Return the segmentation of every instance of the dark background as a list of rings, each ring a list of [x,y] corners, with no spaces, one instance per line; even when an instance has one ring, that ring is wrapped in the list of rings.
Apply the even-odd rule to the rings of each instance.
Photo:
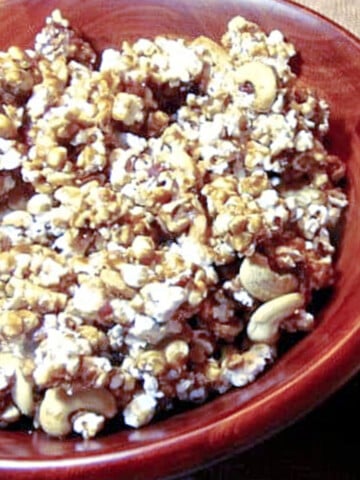
[[[273,437],[247,451],[217,465],[203,469],[195,473],[183,477],[179,480],[317,480],[360,480],[360,373],[319,407],[310,413],[304,418]]]

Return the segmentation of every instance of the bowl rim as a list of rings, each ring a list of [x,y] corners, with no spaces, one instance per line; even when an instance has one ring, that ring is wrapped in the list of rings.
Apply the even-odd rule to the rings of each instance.
[[[51,469],[56,469],[60,474],[71,468],[74,478],[78,478],[73,469],[81,467],[81,479],[95,467],[100,471],[105,465],[114,467],[114,475],[122,471],[120,463],[126,463],[127,472],[134,472],[140,455],[142,468],[150,467],[153,460],[153,449],[157,449],[158,461],[166,463],[175,452],[195,450],[202,447],[204,437],[212,435],[211,448],[208,448],[207,457],[213,459],[195,465],[187,460],[187,464],[182,464],[180,469],[199,468],[205,464],[213,463],[229,455],[228,450],[230,445],[237,445],[230,453],[244,451],[297,421],[325,400],[360,371],[360,311],[358,320],[340,341],[330,346],[326,355],[317,358],[310,368],[304,370],[301,374],[278,386],[271,388],[269,392],[254,397],[249,405],[245,405],[238,411],[195,430],[187,431],[169,439],[156,439],[147,445],[135,446],[130,445],[127,449],[103,453],[88,452],[86,456],[73,454],[68,458],[49,458],[30,460],[0,458],[0,473],[11,473],[14,479],[22,478],[31,469],[31,478],[45,479]],[[360,38],[335,21],[327,17],[323,14],[293,0],[269,0],[278,6],[290,7],[308,16],[319,19],[347,38],[360,53]],[[249,433],[246,444],[239,443],[237,427],[240,423],[242,432]],[[318,398],[313,392],[315,386],[322,392]],[[168,476],[170,468],[164,465],[164,475]],[[262,412],[261,418],[254,416],[254,412]],[[170,472],[171,476],[181,473],[176,470]],[[258,425],[265,428],[261,434],[254,432],[256,423],[256,432],[263,430]]]

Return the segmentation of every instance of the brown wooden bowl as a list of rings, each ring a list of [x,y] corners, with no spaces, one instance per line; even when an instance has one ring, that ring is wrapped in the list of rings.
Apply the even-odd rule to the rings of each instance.
[[[28,433],[24,431],[0,431],[0,477],[9,480],[101,479],[132,478],[149,480],[179,473],[248,447],[298,418],[328,396],[358,370],[360,361],[360,297],[357,293],[360,282],[360,200],[360,42],[341,28],[310,11],[283,0],[89,0],[85,1],[63,0],[3,0],[0,4],[0,47],[4,48],[14,44],[22,46],[31,45],[34,35],[42,27],[45,16],[57,7],[99,48],[119,45],[120,40],[160,34],[185,35],[191,37],[202,34],[218,39],[232,15],[240,14],[258,23],[267,31],[274,28],[281,29],[301,53],[301,79],[315,87],[330,103],[332,113],[329,148],[346,162],[348,170],[348,191],[350,201],[338,259],[338,281],[330,302],[321,313],[321,322],[317,329],[294,347],[271,369],[257,381],[246,388],[234,390],[202,406],[178,414],[137,431],[130,429],[107,434],[86,442],[78,439],[54,440],[41,433]]]

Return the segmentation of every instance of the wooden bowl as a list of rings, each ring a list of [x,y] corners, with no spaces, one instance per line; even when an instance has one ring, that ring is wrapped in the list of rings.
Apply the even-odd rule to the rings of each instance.
[[[41,433],[30,433],[23,431],[0,431],[0,477],[9,480],[101,479],[132,478],[149,480],[179,473],[246,448],[295,420],[328,396],[358,370],[360,361],[360,297],[357,293],[360,282],[360,263],[356,260],[360,254],[360,87],[360,42],[341,28],[310,11],[283,0],[91,0],[75,2],[71,0],[3,0],[0,5],[0,46],[4,48],[14,44],[22,46],[31,45],[34,35],[42,26],[46,15],[56,8],[61,8],[66,17],[90,39],[96,48],[119,45],[121,40],[160,34],[185,35],[191,37],[202,34],[218,39],[230,18],[238,13],[258,23],[267,31],[279,27],[301,52],[300,74],[303,80],[315,87],[330,103],[332,113],[329,148],[346,162],[348,170],[348,191],[350,201],[338,259],[338,282],[330,302],[322,312],[320,326],[294,347],[271,369],[257,381],[246,388],[234,390],[204,405],[176,415],[137,431],[126,430],[108,434],[87,442],[78,439],[54,440]]]

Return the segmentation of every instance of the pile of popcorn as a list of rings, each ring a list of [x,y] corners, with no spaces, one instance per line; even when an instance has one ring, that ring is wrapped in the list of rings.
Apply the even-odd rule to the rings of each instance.
[[[191,41],[159,37],[123,43],[118,50],[108,48],[98,55],[55,9],[36,38],[33,50],[12,47],[0,55],[0,425],[5,427],[25,416],[33,418],[34,427],[59,437],[75,432],[86,438],[95,436],[109,420],[137,428],[149,423],[158,412],[176,407],[179,401],[200,403],[211,394],[250,383],[274,360],[282,332],[309,331],[314,327],[314,316],[306,310],[314,292],[334,282],[332,233],[348,200],[339,185],[345,170],[339,158],[327,153],[322,140],[328,129],[329,105],[298,81],[288,63],[296,52],[277,29],[266,35],[258,26],[239,16],[231,20],[220,44],[204,36]]]

